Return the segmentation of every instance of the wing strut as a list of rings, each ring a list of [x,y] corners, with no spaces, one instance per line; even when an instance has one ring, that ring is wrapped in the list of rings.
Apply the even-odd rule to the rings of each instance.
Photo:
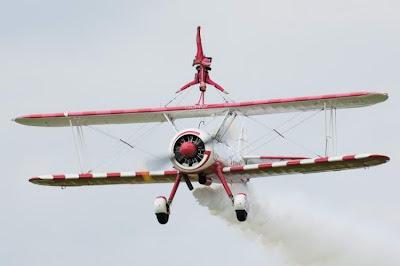
[[[72,132],[74,142],[77,155],[78,155],[78,159],[80,167],[81,173],[90,173],[90,170],[86,171],[86,169],[89,169],[88,165],[89,165],[88,153],[87,152],[86,142],[84,137],[84,133],[81,125],[77,124],[76,127],[76,134],[74,131],[74,127],[70,118],[69,121]]]
[[[328,155],[337,155],[337,113],[336,108],[332,106],[328,107],[327,106],[325,102],[324,105],[324,115],[325,137],[325,157],[328,157]],[[328,116],[328,112],[329,110],[329,114]]]
[[[178,130],[174,122],[169,115],[165,113],[163,114],[166,119],[173,129],[174,129],[175,133],[178,133]]]

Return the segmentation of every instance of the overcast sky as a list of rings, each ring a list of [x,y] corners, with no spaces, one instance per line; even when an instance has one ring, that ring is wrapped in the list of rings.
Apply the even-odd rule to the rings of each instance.
[[[0,265],[154,265],[162,263],[181,265],[225,264],[236,265],[400,265],[400,232],[398,164],[399,151],[400,21],[398,1],[283,1],[0,1],[0,20],[1,164],[3,172],[0,190]],[[10,121],[17,116],[34,113],[151,107],[162,106],[175,96],[174,92],[193,77],[195,70],[190,66],[196,51],[195,34],[197,25],[201,25],[205,55],[214,57],[211,77],[229,91],[232,99],[241,101],[362,91],[388,92],[389,101],[371,107],[338,112],[338,149],[340,154],[379,153],[392,157],[390,163],[370,169],[310,175],[287,176],[252,180],[250,188],[253,206],[250,223],[234,224],[213,206],[201,206],[183,184],[175,197],[169,224],[160,226],[153,212],[154,197],[169,194],[172,184],[67,188],[40,187],[27,181],[34,175],[79,172],[70,128],[29,128]],[[87,136],[90,159],[96,171],[142,170],[154,165],[142,151],[127,149],[104,161],[104,157],[115,152],[118,142],[89,130]],[[324,152],[323,115],[317,115],[289,133],[288,137],[319,154]],[[173,134],[170,126],[162,124],[147,134],[136,145],[154,154],[165,154]],[[315,155],[293,143],[277,139],[253,153],[264,155]],[[127,138],[142,128],[138,125],[101,127],[117,137]],[[292,115],[255,117],[259,121],[273,127],[290,118]],[[263,128],[248,120],[239,120],[246,124],[250,141],[258,138]],[[220,95],[210,88],[206,96],[207,102],[222,102]],[[195,87],[180,104],[197,102],[198,92]],[[178,122],[181,127],[197,126],[198,120]],[[195,197],[211,197],[209,191],[199,190]]]

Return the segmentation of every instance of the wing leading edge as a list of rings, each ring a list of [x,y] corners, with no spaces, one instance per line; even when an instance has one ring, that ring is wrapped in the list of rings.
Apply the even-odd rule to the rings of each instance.
[[[291,160],[268,163],[226,167],[223,170],[226,180],[229,182],[235,183],[252,178],[292,174],[303,174],[361,168],[366,168],[388,162],[390,158],[384,155],[370,154],[361,154],[359,155],[354,155],[319,158]],[[50,175],[33,177],[29,181],[35,184],[53,186],[74,186],[97,185],[128,184],[169,183],[173,183],[178,172],[174,170],[169,171],[131,172],[98,173],[84,174]],[[220,179],[215,175],[210,175],[214,182],[218,183]],[[196,176],[188,176],[193,181],[197,181]]]
[[[379,103],[388,99],[387,93],[362,92],[338,94],[304,97],[245,102],[200,105],[169,107],[118,110],[56,113],[46,114],[37,114],[22,116],[15,119],[15,122],[25,125],[47,127],[63,127],[73,125],[90,125],[113,124],[143,123],[154,122],[166,122],[165,114],[173,120],[184,118],[189,118],[215,116],[220,116],[225,114],[227,110],[231,110],[247,116],[290,112],[319,110],[325,107],[340,109],[363,107]]]

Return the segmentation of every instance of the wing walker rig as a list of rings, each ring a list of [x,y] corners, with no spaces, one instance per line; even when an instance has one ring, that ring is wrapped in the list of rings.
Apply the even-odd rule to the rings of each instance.
[[[179,93],[185,90],[191,86],[199,83],[199,87],[201,94],[199,100],[197,103],[199,105],[204,105],[206,88],[206,84],[209,84],[213,86],[218,90],[226,94],[229,93],[218,84],[210,79],[209,72],[211,69],[212,57],[206,57],[203,51],[200,32],[200,25],[197,29],[196,43],[197,45],[197,52],[194,60],[192,66],[196,66],[197,73],[195,75],[194,80],[186,84],[175,93]]]
[[[32,177],[29,181],[35,184],[60,187],[73,186],[126,184],[174,183],[168,199],[163,196],[155,198],[154,210],[159,223],[166,224],[169,219],[171,205],[181,181],[185,181],[189,189],[193,190],[192,181],[208,186],[214,183],[221,183],[233,206],[238,220],[242,222],[246,220],[249,212],[249,202],[246,193],[240,193],[234,196],[228,183],[246,183],[252,178],[266,177],[280,175],[313,173],[370,167],[388,162],[389,156],[377,154],[357,154],[338,156],[336,146],[336,110],[341,109],[365,107],[385,101],[388,97],[387,93],[369,92],[359,92],[255,101],[205,104],[205,95],[207,84],[214,86],[218,91],[227,94],[226,90],[210,78],[212,58],[204,56],[199,26],[196,39],[197,51],[193,64],[197,71],[193,80],[179,89],[177,94],[199,83],[200,97],[196,105],[183,106],[80,112],[68,112],[26,115],[15,118],[14,121],[24,125],[46,127],[71,127],[73,133],[81,168],[81,174],[62,174],[44,175]],[[169,145],[169,159],[174,169],[159,171],[139,171],[96,173],[85,171],[82,162],[87,155],[82,127],[97,125],[141,123],[168,122],[176,133]],[[283,131],[263,125],[262,133],[269,131],[258,139],[250,143],[239,145],[238,151],[229,145],[226,134],[238,114],[248,118],[252,116],[293,112],[302,113],[308,111],[315,111],[308,119],[320,111],[325,111],[325,156],[318,155],[314,158],[294,156],[262,156],[245,155],[243,151],[256,143],[270,133],[283,138],[288,139],[284,134],[293,127]],[[179,130],[174,122],[179,118],[224,117],[214,133],[205,132],[203,128],[190,128]],[[121,139],[114,138],[132,148],[138,148],[134,144]],[[328,146],[334,155],[328,157]],[[241,135],[239,143],[244,140]]]

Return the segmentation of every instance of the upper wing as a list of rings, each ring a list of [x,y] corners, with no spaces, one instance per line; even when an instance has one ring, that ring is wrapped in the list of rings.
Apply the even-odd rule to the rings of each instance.
[[[173,120],[183,118],[188,118],[214,116],[224,115],[229,110],[235,111],[246,116],[301,111],[309,111],[322,109],[325,106],[339,109],[346,108],[364,107],[385,101],[388,97],[387,93],[357,92],[358,93],[337,94],[307,97],[304,97],[258,101],[200,105],[136,109],[115,110],[105,111],[71,112],[44,114],[37,114],[22,116],[15,119],[15,121],[21,124],[33,126],[54,127],[60,127],[74,125],[124,124],[129,123],[166,122],[166,114]]]
[[[382,155],[360,154],[362,155],[355,155],[334,157],[294,160],[284,161],[271,163],[255,164],[240,166],[226,167],[222,170],[228,182],[237,183],[255,177],[261,177],[301,173],[312,173],[328,171],[335,171],[358,168],[363,168],[377,165],[385,163],[389,161],[389,157]],[[79,174],[52,175],[32,177],[29,181],[39,185],[60,186],[106,185],[115,184],[134,184],[157,183],[173,183],[178,172],[174,170],[169,171],[123,172]],[[218,177],[214,174],[208,176],[215,182],[219,182]],[[197,175],[189,175],[190,181],[197,181]]]

